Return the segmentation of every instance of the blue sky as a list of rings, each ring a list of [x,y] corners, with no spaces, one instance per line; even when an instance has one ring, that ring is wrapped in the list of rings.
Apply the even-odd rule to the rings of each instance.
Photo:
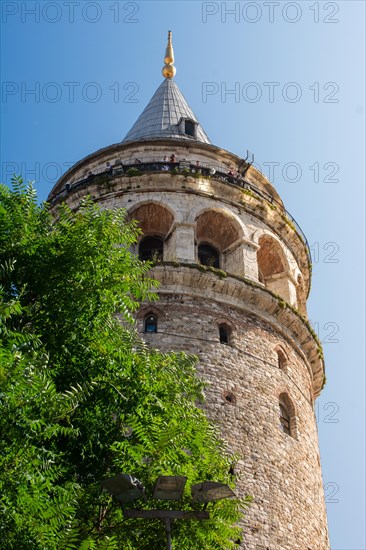
[[[102,147],[122,140],[160,83],[167,31],[172,29],[177,71],[176,81],[213,143],[244,157],[249,149],[263,172],[270,176],[287,207],[306,234],[313,253],[313,283],[308,305],[309,315],[324,343],[328,383],[317,403],[319,435],[332,550],[364,550],[364,452],[365,448],[364,317],[364,279],[365,81],[365,3],[361,1],[320,2],[132,2],[102,1],[13,2],[4,0],[2,4],[2,103],[1,159],[2,181],[7,181],[14,171],[36,182],[41,199],[45,199],[58,177],[74,162]]]

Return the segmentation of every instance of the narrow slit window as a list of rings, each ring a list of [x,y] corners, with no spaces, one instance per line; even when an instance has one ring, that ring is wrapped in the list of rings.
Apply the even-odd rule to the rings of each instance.
[[[290,421],[290,416],[288,411],[287,408],[283,402],[279,402],[280,418],[280,424],[281,430],[285,433],[289,435],[291,435]]]
[[[277,351],[277,358],[278,366],[281,370],[286,371],[287,361],[286,357],[283,351],[279,349]]]

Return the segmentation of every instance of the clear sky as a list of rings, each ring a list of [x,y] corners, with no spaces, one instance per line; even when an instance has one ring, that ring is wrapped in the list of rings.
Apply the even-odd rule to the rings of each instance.
[[[317,403],[320,444],[332,550],[366,550],[364,530],[365,387],[364,378],[364,282],[365,80],[365,1],[309,2],[198,2],[37,1],[21,2],[3,0],[1,4],[2,28],[2,124],[1,161],[2,181],[8,181],[13,171],[35,181],[41,198],[45,199],[59,176],[73,163],[99,148],[122,140],[162,80],[161,71],[168,30],[172,30],[177,70],[176,81],[213,143],[244,157],[249,149],[263,172],[269,175],[288,208],[306,234],[313,253],[313,284],[308,305],[309,315],[324,345],[328,383]]]

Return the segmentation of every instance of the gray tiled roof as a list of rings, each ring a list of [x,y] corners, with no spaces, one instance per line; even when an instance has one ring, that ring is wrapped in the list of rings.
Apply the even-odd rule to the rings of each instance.
[[[207,143],[211,143],[208,137],[190,108],[180,90],[173,80],[165,79],[159,87],[144,110],[123,140],[123,142],[153,138],[176,138],[197,141]],[[196,122],[196,136],[194,137],[184,133],[184,128],[179,123],[182,118],[187,118]]]

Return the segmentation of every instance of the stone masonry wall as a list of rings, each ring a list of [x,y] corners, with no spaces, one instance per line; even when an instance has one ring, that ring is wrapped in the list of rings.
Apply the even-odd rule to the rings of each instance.
[[[310,283],[310,272],[305,242],[283,210],[280,199],[271,184],[251,166],[245,177],[277,201],[276,206],[245,189],[224,183],[216,178],[157,172],[152,172],[130,177],[126,174],[108,179],[91,179],[86,187],[76,186],[77,182],[90,170],[94,173],[119,159],[128,164],[131,159],[139,158],[144,162],[160,158],[173,150],[178,157],[200,162],[222,171],[232,164],[239,165],[241,161],[230,153],[206,144],[180,144],[171,140],[150,142],[113,145],[86,157],[61,178],[52,193],[61,193],[53,204],[65,199],[72,208],[77,208],[83,196],[90,194],[104,208],[125,208],[131,217],[141,208],[139,220],[148,234],[157,234],[164,239],[164,261],[170,263],[156,267],[152,275],[160,281],[160,302],[143,306],[138,314],[139,329],[142,334],[144,317],[152,311],[158,314],[158,333],[143,335],[148,343],[163,350],[184,350],[199,357],[198,372],[208,383],[205,407],[209,416],[219,427],[231,450],[241,457],[235,466],[237,490],[241,495],[251,494],[255,498],[243,521],[244,533],[241,547],[246,550],[329,550],[316,421],[313,408],[313,398],[320,393],[324,377],[324,366],[316,338],[304,320],[288,303],[306,315],[306,298]],[[220,267],[229,273],[223,277],[199,269],[197,248],[200,240],[216,246],[220,253]],[[293,406],[292,437],[280,430],[279,397],[287,393]],[[266,272],[267,259],[262,257],[263,280],[259,279],[258,249],[263,236],[273,243],[268,259],[272,271]],[[229,345],[219,343],[219,323],[224,323],[232,331]],[[279,346],[286,359],[286,366],[280,369],[277,352]],[[277,251],[281,262],[281,270],[273,268]]]
[[[165,295],[162,288],[160,300],[152,309],[158,313],[158,333],[143,335],[152,346],[165,350],[185,350],[199,357],[199,372],[208,383],[205,408],[208,414],[219,426],[232,451],[239,454],[240,460],[235,466],[238,491],[241,495],[250,494],[255,497],[243,521],[244,533],[241,548],[248,550],[325,550],[329,548],[318,444],[316,420],[313,409],[310,374],[303,360],[271,326],[254,316],[205,298],[192,297],[186,294]],[[296,420],[296,438],[283,433],[280,428],[278,405],[278,395],[285,391],[294,403]],[[234,328],[229,346],[219,342],[218,324],[223,322]],[[280,344],[288,359],[286,373],[279,368],[275,348]],[[139,330],[143,333],[143,320],[152,307],[146,304],[139,313]],[[229,391],[233,399],[230,403],[225,397]]]

